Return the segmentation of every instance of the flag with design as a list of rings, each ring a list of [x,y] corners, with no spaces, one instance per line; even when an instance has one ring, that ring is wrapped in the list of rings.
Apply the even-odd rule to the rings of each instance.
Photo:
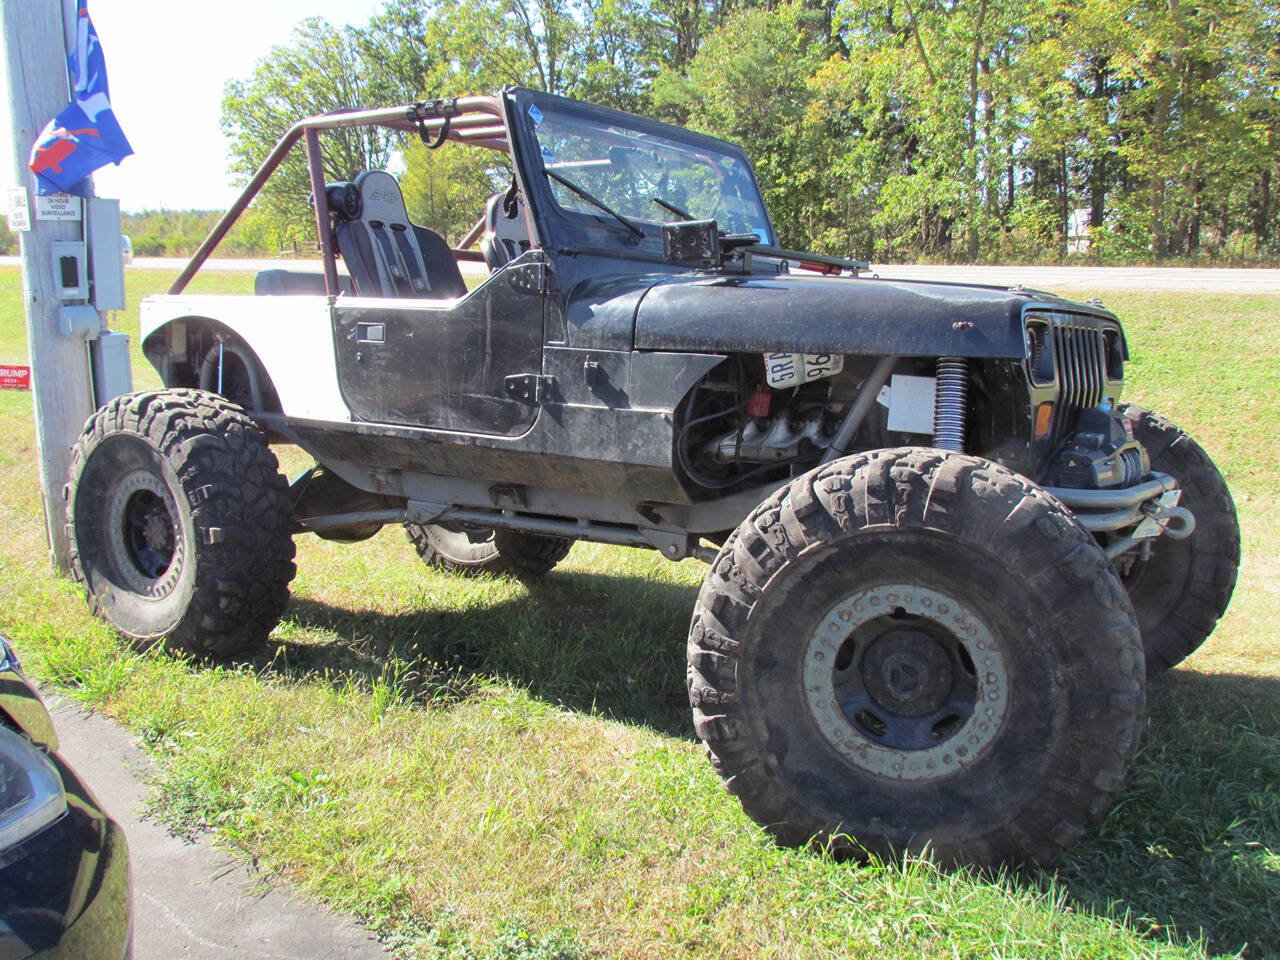
[[[133,151],[116,118],[110,103],[104,56],[96,31],[89,17],[86,0],[79,2],[72,49],[67,50],[68,69],[72,84],[72,102],[47,124],[33,147],[29,165],[36,176],[36,192],[43,195],[61,192],[83,192],[82,181],[95,170],[110,163],[118,163]]]

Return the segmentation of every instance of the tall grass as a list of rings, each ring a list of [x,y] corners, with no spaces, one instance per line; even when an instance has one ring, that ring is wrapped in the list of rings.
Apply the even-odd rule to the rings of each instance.
[[[1280,298],[1108,295],[1108,305],[1126,317],[1134,356],[1129,393],[1192,428],[1228,472],[1241,510],[1247,546],[1243,574],[1232,609],[1204,650],[1152,688],[1145,737],[1125,790],[1104,824],[1054,871],[992,875],[938,869],[925,860],[855,865],[775,846],[720,787],[692,737],[683,690],[683,650],[690,609],[704,568],[691,560],[674,566],[647,552],[582,544],[540,585],[454,579],[426,570],[396,529],[351,547],[301,537],[293,603],[267,649],[235,666],[205,667],[131,650],[88,614],[74,587],[48,573],[33,463],[29,396],[0,393],[0,629],[14,638],[36,677],[125,722],[159,759],[150,803],[178,834],[212,831],[217,842],[372,925],[402,957],[488,957],[1122,957],[1280,954],[1280,536],[1273,518],[1280,499],[1274,357],[1280,349]],[[0,275],[0,306],[12,301],[13,274]],[[7,319],[0,328],[0,360],[15,338]]]

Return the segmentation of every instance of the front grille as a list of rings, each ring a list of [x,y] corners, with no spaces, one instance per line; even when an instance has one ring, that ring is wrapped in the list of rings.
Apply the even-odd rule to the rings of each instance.
[[[1103,330],[1096,325],[1079,323],[1073,318],[1051,317],[1049,326],[1057,376],[1059,405],[1077,411],[1100,405],[1104,397],[1107,375],[1107,352]]]
[[[1030,380],[1032,413],[1045,403],[1052,404],[1052,425],[1048,434],[1039,438],[1053,448],[1073,430],[1081,411],[1097,407],[1118,397],[1123,370],[1123,341],[1119,326],[1109,318],[1067,313],[1047,312],[1026,314],[1027,354],[1027,372]]]

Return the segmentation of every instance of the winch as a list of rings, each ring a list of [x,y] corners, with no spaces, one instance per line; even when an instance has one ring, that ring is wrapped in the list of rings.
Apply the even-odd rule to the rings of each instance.
[[[1127,421],[1113,415],[1109,408],[1095,407],[1080,412],[1075,430],[1065,447],[1052,463],[1048,472],[1048,481],[1051,486],[1081,489],[1102,489],[1131,486],[1139,482],[1150,471],[1150,460],[1144,448],[1137,442]]]

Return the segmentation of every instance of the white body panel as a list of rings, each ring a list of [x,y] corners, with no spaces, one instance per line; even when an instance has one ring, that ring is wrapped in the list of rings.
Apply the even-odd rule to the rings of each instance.
[[[285,416],[330,421],[351,421],[352,415],[339,390],[330,304],[326,296],[269,297],[183,294],[152,296],[143,300],[140,310],[140,330],[142,342],[167,322],[187,318],[203,318],[214,320],[235,332],[261,361],[279,397]]]

